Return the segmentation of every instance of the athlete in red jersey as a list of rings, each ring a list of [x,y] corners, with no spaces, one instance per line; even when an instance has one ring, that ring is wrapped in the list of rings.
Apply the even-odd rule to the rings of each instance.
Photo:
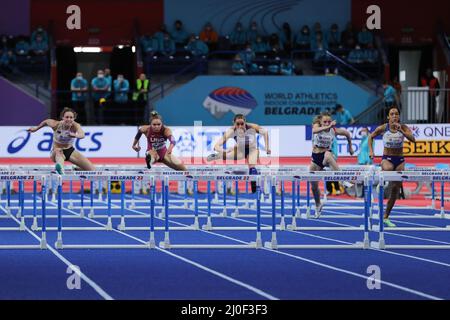
[[[171,130],[163,125],[162,118],[156,111],[152,111],[150,119],[150,125],[145,125],[140,127],[138,132],[135,137],[132,147],[136,152],[140,151],[139,140],[143,133],[147,138],[147,145],[146,158],[147,168],[151,169],[151,165],[155,162],[161,162],[173,169],[179,171],[186,171],[187,169],[183,163],[176,156],[172,155],[172,151],[175,144],[175,139],[172,134]],[[166,141],[170,142],[169,148],[166,147]]]

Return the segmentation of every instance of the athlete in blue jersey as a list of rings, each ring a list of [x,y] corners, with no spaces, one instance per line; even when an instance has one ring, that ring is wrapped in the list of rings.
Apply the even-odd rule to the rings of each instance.
[[[368,142],[369,146],[370,158],[373,159],[374,155],[372,143],[374,138],[380,135],[383,135],[383,143],[384,147],[381,165],[382,170],[387,171],[403,171],[405,168],[405,160],[403,154],[403,144],[405,136],[410,142],[415,142],[415,139],[410,129],[404,124],[400,124],[400,112],[397,106],[389,107],[388,118],[388,123],[382,125],[376,128],[374,132],[369,137]],[[401,181],[396,182],[391,182],[392,184],[391,194],[384,215],[384,224],[389,227],[395,227],[395,224],[390,221],[389,218],[390,213],[398,197],[401,186]]]

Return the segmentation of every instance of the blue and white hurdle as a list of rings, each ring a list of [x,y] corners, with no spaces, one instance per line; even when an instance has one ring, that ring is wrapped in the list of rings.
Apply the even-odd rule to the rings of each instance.
[[[25,196],[24,183],[27,181],[33,181],[33,216],[35,220],[37,217],[37,181],[41,180],[41,194],[42,198],[41,203],[42,225],[39,243],[35,245],[21,244],[0,244],[0,249],[46,249],[47,247],[46,232],[47,234],[45,210],[46,204],[46,176],[37,174],[35,175],[22,174],[18,172],[8,172],[2,171],[0,174],[0,181],[6,181],[7,187],[7,200],[0,200],[0,208],[6,213],[6,217],[15,221],[20,226],[16,227],[0,227],[0,232],[5,231],[18,231],[23,232],[27,230],[25,222]],[[14,207],[10,206],[12,202],[11,197],[11,185],[14,181],[18,181],[19,187],[17,204],[17,214],[15,217],[11,211]],[[3,202],[6,202],[6,208],[2,206]]]
[[[47,173],[43,170],[20,171],[22,178],[18,180],[11,179],[14,173],[0,172],[4,176],[11,177],[2,179],[7,185],[7,200],[0,200],[6,204],[4,211],[7,217],[12,217],[12,210],[17,210],[16,218],[20,220],[19,227],[14,229],[20,231],[25,229],[25,218],[30,217],[26,214],[24,183],[26,174],[33,177],[33,220],[32,231],[42,231],[41,249],[46,246],[46,231],[57,231],[57,240],[55,245],[58,249],[73,248],[155,248],[155,231],[164,231],[164,240],[158,244],[163,249],[180,248],[262,248],[261,230],[272,230],[272,239],[264,245],[270,249],[290,248],[309,248],[313,249],[326,248],[368,248],[368,231],[372,230],[380,232],[378,243],[372,242],[370,246],[382,249],[399,248],[425,248],[448,249],[448,246],[390,246],[385,243],[382,223],[378,226],[372,225],[371,220],[382,221],[383,199],[378,199],[381,206],[378,210],[378,218],[370,214],[373,208],[372,193],[374,183],[379,183],[380,189],[379,196],[383,194],[383,181],[425,181],[441,183],[441,212],[434,216],[441,219],[449,218],[443,207],[444,197],[444,182],[448,180],[448,170],[432,170],[396,172],[382,172],[374,170],[346,170],[335,172],[307,172],[302,168],[262,170],[261,175],[255,176],[233,174],[233,170],[225,174],[210,168],[189,172],[132,170],[124,171],[71,172],[63,176]],[[364,214],[352,217],[362,217],[364,224],[358,227],[304,227],[298,224],[298,218],[310,218],[310,202],[309,181],[333,181],[344,180],[364,183]],[[257,219],[256,226],[248,227],[222,227],[213,223],[213,217],[227,218],[226,209],[230,209],[225,192],[223,209],[226,213],[212,214],[213,197],[210,184],[215,181],[248,182],[257,180],[257,193],[245,203],[254,203],[255,214],[247,215]],[[112,217],[121,219],[117,227],[118,231],[138,230],[149,231],[149,242],[144,245],[96,244],[67,244],[63,242],[63,232],[75,230],[86,231],[111,231],[115,229],[112,223]],[[332,230],[359,231],[363,233],[362,241],[347,245],[331,245],[277,244],[277,231],[291,231]],[[170,240],[169,232],[178,230],[212,232],[216,230],[247,230],[256,232],[256,240],[247,244],[231,245],[197,244],[173,244]],[[123,214],[127,210],[124,184],[128,181],[134,181],[149,182],[150,191],[148,203],[149,213],[136,215],[136,218],[149,219],[149,225],[144,227],[128,227],[125,220],[130,216]],[[193,212],[194,224],[186,226],[170,226],[170,219],[176,217],[171,213],[173,200],[168,189],[170,181],[175,181],[185,185],[191,181],[194,186]],[[81,181],[81,193],[80,206],[73,206],[72,198],[68,199],[72,205],[72,215],[62,215],[63,207],[62,188],[63,182],[70,183],[74,181]],[[93,182],[107,185],[107,197],[105,202],[108,215],[94,215]],[[65,227],[62,220],[70,217],[75,218],[88,219],[94,222],[93,218],[106,217],[107,223],[98,227]],[[262,194],[266,185],[270,185],[271,214],[272,226],[261,225],[262,210],[265,200]],[[110,186],[112,179],[122,182],[122,191],[119,202],[120,215],[112,215],[113,201]],[[199,215],[198,181],[207,181],[207,196],[204,201],[207,211],[206,215]],[[47,215],[47,184],[52,184],[56,196],[55,203],[56,215]],[[85,218],[84,194],[83,189],[87,179],[91,184],[90,206],[92,217]],[[385,228],[391,231],[450,231],[450,226],[442,228],[407,227]],[[284,184],[292,182],[291,215],[286,215]],[[37,183],[35,177],[42,177],[42,211],[40,216],[37,215]],[[300,205],[300,182],[307,182],[306,207]],[[19,191],[18,201],[11,201],[11,185],[12,181],[18,181]],[[47,218],[58,218],[57,227],[49,228],[44,224]],[[160,204],[156,200],[156,185],[160,181],[163,185]],[[279,184],[282,190],[280,195],[281,213],[277,214],[277,200],[276,188]],[[235,199],[231,203],[231,209],[240,209],[239,192],[235,192]],[[155,227],[154,222],[155,218],[164,219],[164,227]],[[199,217],[206,217],[206,223],[200,227]],[[321,220],[330,217],[337,218],[342,216],[321,215]],[[157,205],[163,207],[159,215],[155,214]],[[286,219],[290,218],[292,223],[286,225]],[[230,218],[248,216],[242,214]],[[275,223],[279,217],[280,225]],[[77,213],[73,209],[81,209]],[[41,227],[37,222],[41,219]],[[190,215],[175,215],[185,217]],[[11,206],[16,202],[18,206]],[[430,214],[423,217],[429,218]]]
[[[441,208],[439,217],[445,220],[446,216],[444,206],[444,184],[446,181],[450,181],[450,171],[446,170],[434,170],[432,171],[404,171],[392,172],[394,171],[381,172],[379,176],[379,182],[380,188],[378,200],[379,206],[379,225],[374,225],[373,228],[379,232],[379,238],[377,242],[372,242],[371,246],[378,249],[450,249],[450,245],[433,245],[429,244],[425,245],[393,244],[387,244],[383,233],[387,230],[391,232],[398,231],[421,231],[450,232],[450,225],[443,227],[400,227],[398,226],[394,228],[385,227],[382,221],[384,216],[383,193],[383,186],[385,181],[411,181],[432,182],[433,184],[436,182],[440,182],[441,186]]]

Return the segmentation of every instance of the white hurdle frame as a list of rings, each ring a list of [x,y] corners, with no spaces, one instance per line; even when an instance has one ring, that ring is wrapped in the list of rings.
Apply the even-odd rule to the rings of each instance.
[[[16,220],[20,218],[19,227],[1,227],[0,231],[16,231],[25,232],[26,230],[24,210],[25,197],[24,184],[25,181],[33,181],[34,200],[36,199],[37,185],[37,180],[41,180],[42,201],[41,202],[42,208],[41,212],[42,216],[41,238],[40,243],[35,245],[13,244],[1,244],[0,249],[47,249],[47,245],[46,234],[47,230],[46,225],[46,215],[45,217],[46,209],[46,175],[36,174],[32,175],[13,172],[6,172],[2,171],[0,174],[0,181],[5,181],[10,182],[15,181],[19,181],[19,189],[18,212],[17,218],[13,218]],[[36,219],[37,209],[37,203],[34,201],[34,205],[33,212]],[[11,217],[12,215],[10,211],[7,211],[7,216]],[[9,204],[10,198],[7,200]],[[10,197],[9,192],[7,197]]]
[[[369,236],[369,210],[371,194],[368,191],[369,185],[373,184],[370,173],[358,171],[350,171],[346,172],[336,171],[330,172],[313,172],[305,173],[293,176],[284,176],[272,177],[272,234],[271,241],[265,242],[264,246],[269,249],[277,250],[280,249],[367,249],[370,247]],[[296,213],[292,214],[292,223],[286,227],[291,231],[309,231],[318,230],[363,231],[362,241],[350,244],[320,244],[316,245],[300,244],[279,244],[277,238],[277,229],[280,230],[282,228],[277,228],[276,221],[276,203],[275,199],[276,195],[275,186],[277,181],[290,181],[294,179],[298,181],[307,181],[305,182],[321,181],[364,181],[364,196],[366,197],[364,215],[362,218],[364,223],[361,227],[298,227],[296,221],[297,217]]]
[[[442,193],[444,189],[444,184],[446,181],[450,181],[450,171],[446,170],[436,170],[434,171],[411,172],[405,171],[385,171],[380,173],[379,179],[380,190],[378,200],[379,206],[379,225],[373,228],[379,232],[379,238],[377,242],[371,242],[371,247],[379,249],[450,249],[450,245],[406,245],[398,244],[390,245],[385,243],[384,232],[385,230],[394,231],[423,231],[450,232],[450,225],[443,227],[398,227],[392,228],[384,227],[383,218],[384,218],[383,189],[383,185],[384,181],[415,181],[440,182]],[[442,196],[441,201],[441,217],[445,218],[444,200]]]

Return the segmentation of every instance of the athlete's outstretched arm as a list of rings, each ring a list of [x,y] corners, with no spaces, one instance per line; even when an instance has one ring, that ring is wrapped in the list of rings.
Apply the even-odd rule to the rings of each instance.
[[[334,120],[329,124],[331,125],[321,127],[320,124],[316,123],[313,125],[312,130],[313,134],[316,134],[321,132],[332,128],[336,125],[336,121]]]
[[[167,148],[167,153],[170,154],[171,154],[174,147],[176,143],[176,141],[172,133],[171,129],[167,128],[166,127],[164,134],[166,136],[170,143],[168,150]]]
[[[56,127],[58,125],[58,121],[51,119],[47,119],[43,121],[37,126],[35,127],[30,127],[27,131],[32,133],[37,131],[42,128],[46,126],[48,126],[52,128]]]
[[[133,142],[132,147],[136,152],[140,151],[139,140],[142,135],[143,134],[147,132],[149,126],[142,126],[140,127],[139,127],[138,131],[135,137]]]
[[[348,146],[349,153],[352,155],[354,154],[354,149],[353,151],[351,136],[350,132],[345,129],[341,128],[337,128],[335,129],[336,135],[341,135],[346,137],[347,138]]]
[[[262,135],[263,135],[266,148],[266,152],[268,155],[271,154],[271,150],[269,142],[269,135],[268,130],[256,124],[251,123],[247,123],[247,125],[251,127],[253,129],[258,133]]]
[[[225,151],[223,148],[224,145],[227,140],[231,137],[233,133],[233,129],[229,128],[225,133],[216,143],[214,147],[214,150],[220,153],[226,152]]]
[[[80,124],[76,123],[75,124],[76,132],[70,132],[70,136],[71,136],[75,138],[81,139],[85,138],[85,134]]]

